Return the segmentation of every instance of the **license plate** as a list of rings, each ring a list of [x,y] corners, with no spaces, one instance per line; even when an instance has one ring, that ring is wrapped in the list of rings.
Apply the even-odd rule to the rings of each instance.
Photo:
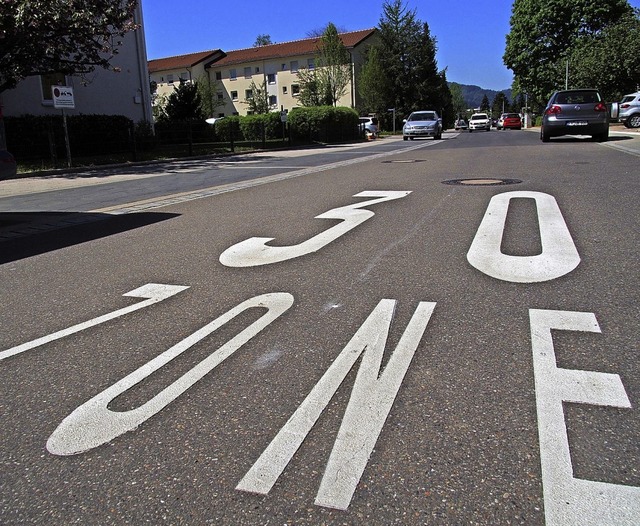
[[[588,124],[587,122],[583,121],[573,121],[567,123],[567,126],[587,126]]]

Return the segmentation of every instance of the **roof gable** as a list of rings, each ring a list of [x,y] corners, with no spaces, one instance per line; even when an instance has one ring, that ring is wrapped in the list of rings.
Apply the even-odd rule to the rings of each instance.
[[[171,70],[192,67],[206,60],[214,60],[220,56],[225,55],[222,51],[218,49],[187,54],[150,60],[148,62],[148,68],[150,73],[158,71]]]

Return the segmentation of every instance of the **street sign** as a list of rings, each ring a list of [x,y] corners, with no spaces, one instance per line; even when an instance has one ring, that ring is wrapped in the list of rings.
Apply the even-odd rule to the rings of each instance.
[[[73,88],[65,86],[52,86],[52,92],[53,98],[54,108],[71,109],[75,109],[75,103],[74,99]]]

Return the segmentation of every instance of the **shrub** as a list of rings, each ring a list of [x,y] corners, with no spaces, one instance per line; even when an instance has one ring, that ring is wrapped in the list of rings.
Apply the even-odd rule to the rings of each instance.
[[[304,140],[326,142],[336,142],[358,138],[358,113],[351,108],[327,106],[307,107],[294,108],[289,114],[288,119],[291,129],[292,137],[298,140]]]

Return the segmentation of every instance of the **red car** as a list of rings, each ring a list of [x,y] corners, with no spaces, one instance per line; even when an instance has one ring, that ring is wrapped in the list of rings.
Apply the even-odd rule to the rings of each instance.
[[[497,130],[504,129],[513,129],[522,130],[522,121],[520,115],[516,113],[503,113],[498,121],[497,126]]]

